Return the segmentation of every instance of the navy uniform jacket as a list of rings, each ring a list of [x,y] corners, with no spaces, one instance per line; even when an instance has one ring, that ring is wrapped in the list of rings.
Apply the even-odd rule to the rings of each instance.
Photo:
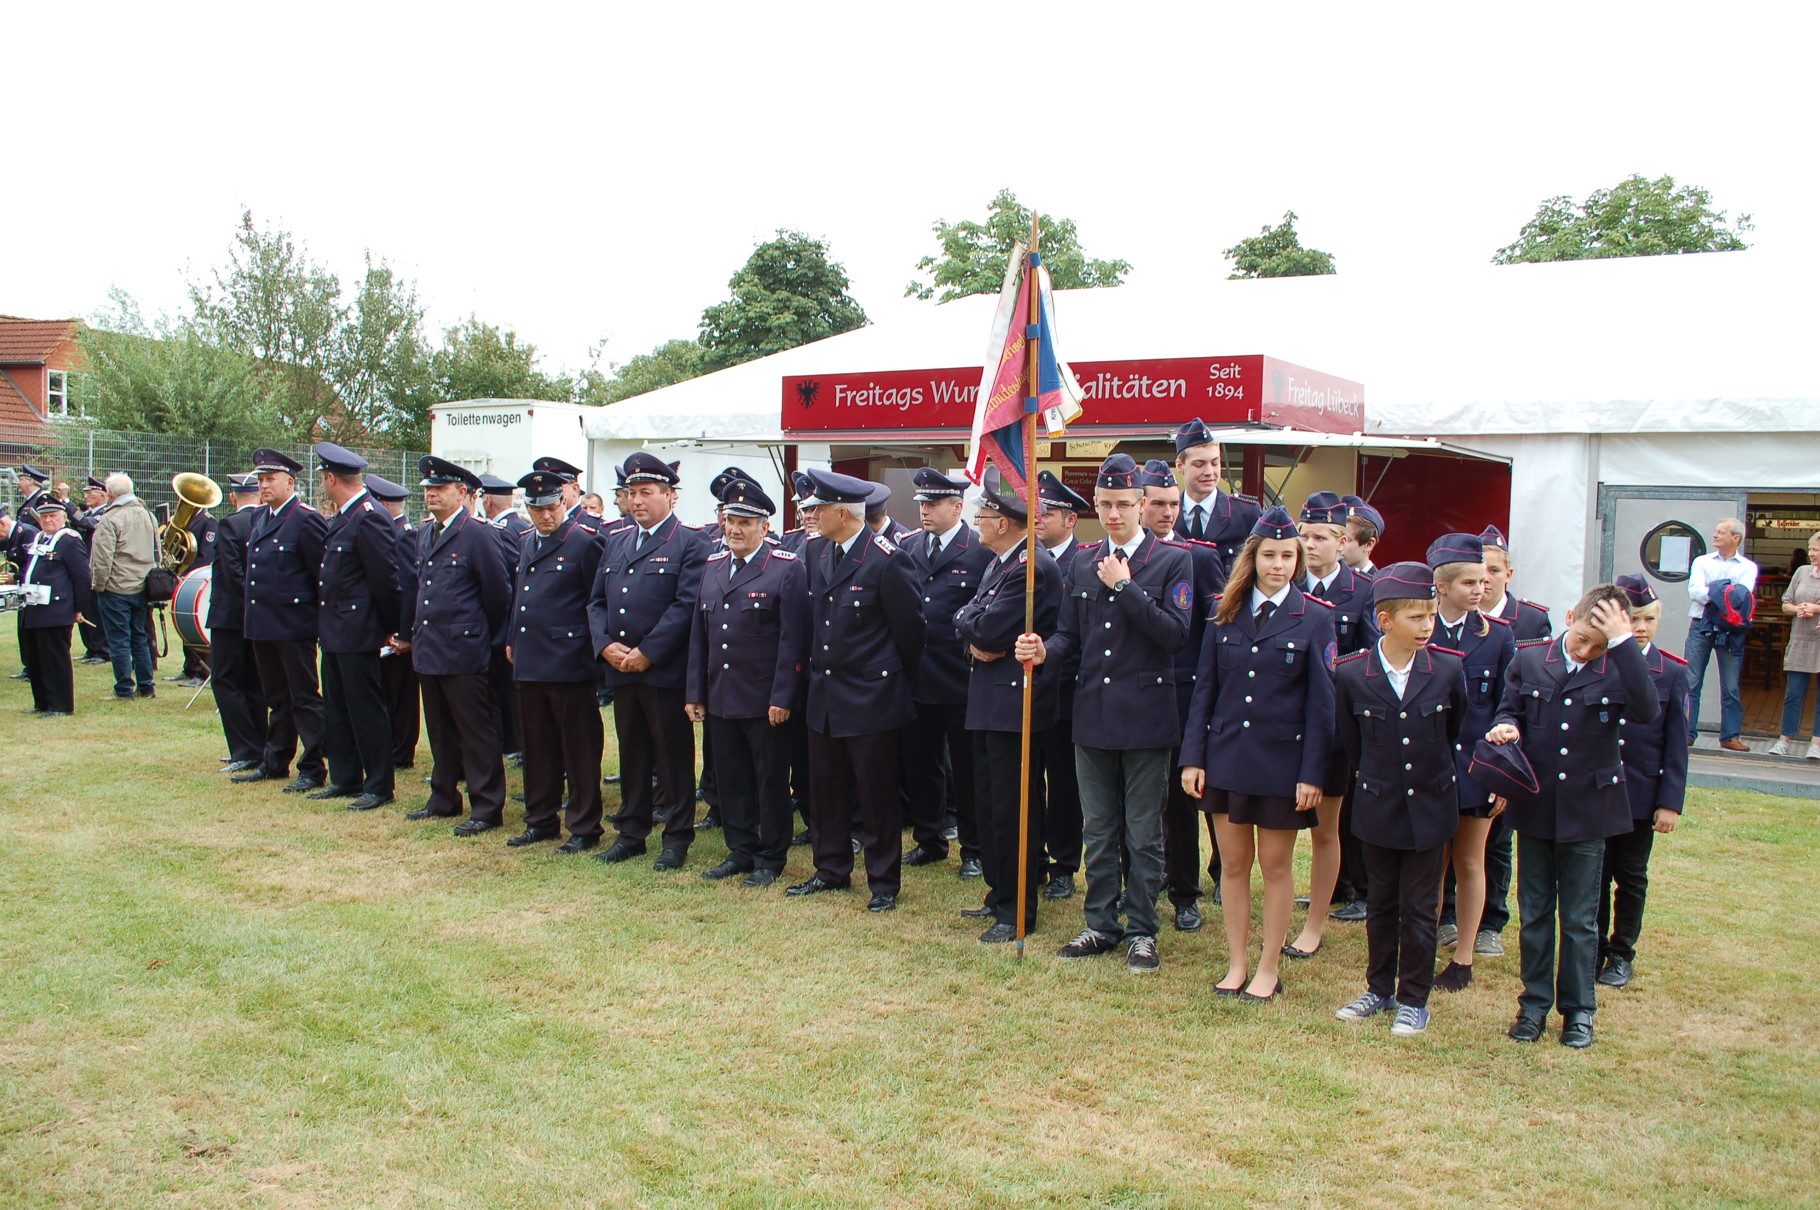
[[[486,520],[486,524],[494,533],[501,546],[502,569],[509,585],[516,596],[516,576],[521,559],[524,536],[535,532],[535,526],[515,512],[508,511],[495,518]],[[512,632],[495,635],[495,647],[503,647],[509,644]],[[576,514],[591,520],[586,513],[578,510]]]
[[[54,535],[46,535],[28,523],[15,524],[15,535],[23,535],[23,559],[21,583],[50,586],[51,598],[47,604],[28,607],[22,611],[21,625],[26,629],[73,626],[78,611],[92,621],[97,616],[92,604],[92,581],[87,549],[79,534],[67,527]]]
[[[1230,568],[1251,534],[1252,529],[1263,512],[1261,505],[1251,497],[1231,494],[1220,488],[1216,488],[1210,510],[1210,517],[1203,539],[1215,546],[1224,566]],[[1189,509],[1192,503],[1184,489],[1181,502],[1182,510],[1175,527],[1176,534],[1185,540],[1190,540]]]
[[[413,525],[407,514],[392,518],[396,543],[395,548],[395,563],[397,567],[399,599],[401,603],[401,626],[404,603],[416,597],[417,563],[420,556],[420,545],[426,528]]]
[[[626,673],[607,665],[603,673],[607,685],[646,684],[657,688],[682,689],[686,680],[688,641],[708,546],[699,529],[682,524],[674,513],[657,526],[640,551],[633,548],[642,531],[634,524],[607,541],[587,609],[595,654],[616,642],[638,649],[653,665],[642,673]]]
[[[247,555],[245,619],[244,631],[247,641],[314,641],[318,636],[318,581],[328,524],[322,515],[294,495],[275,516],[264,505],[254,510]]]
[[[396,542],[391,516],[367,493],[349,502],[328,524],[319,576],[319,632],[322,651],[332,653],[378,652],[388,637],[398,632],[400,610]]]
[[[1552,627],[1547,607],[1511,596],[1511,605],[1504,610],[1505,620],[1510,622],[1515,640],[1520,643],[1551,637]]]
[[[954,622],[963,643],[989,653],[1003,653],[1002,659],[988,661],[970,660],[965,726],[972,731],[1021,731],[1023,667],[1013,656],[1016,640],[1025,630],[1027,549],[1021,544],[1009,560],[991,559],[975,598],[959,609]],[[1047,636],[1055,633],[1061,607],[1062,575],[1051,557],[1038,553],[1033,633]],[[1034,734],[1054,726],[1058,719],[1062,682],[1060,669],[1042,665],[1036,672],[1032,697],[1032,730]]]
[[[889,539],[862,527],[844,558],[831,539],[816,537],[803,550],[811,613],[807,725],[823,735],[842,738],[897,730],[914,719],[915,675],[920,665],[925,631],[919,587],[910,558]]]
[[[1077,645],[1063,662],[1058,663],[1052,652],[1040,668],[1051,673],[1059,688],[1059,704],[1058,723],[1074,718],[1074,704],[1080,664],[1080,651]],[[1059,582],[1066,592],[1072,566],[1084,549],[1082,542],[1071,538],[1065,550],[1059,556],[1048,556],[1057,569]],[[1072,729],[1065,733],[1071,741]]]
[[[1191,614],[1188,641],[1175,655],[1174,663],[1178,718],[1185,721],[1191,701],[1198,662],[1206,628],[1225,584],[1226,572],[1215,545],[1210,542],[1188,539],[1172,540],[1171,544],[1183,546],[1189,551],[1193,568],[1194,603]]]
[[[244,607],[248,541],[252,525],[260,510],[259,505],[237,510],[221,520],[217,528],[217,557],[213,565],[208,616],[206,622],[210,629],[240,631],[244,625]]]
[[[1457,642],[1448,635],[1438,617],[1430,649],[1454,653],[1461,659],[1465,681],[1466,702],[1463,724],[1454,746],[1462,809],[1475,808],[1487,803],[1493,794],[1468,776],[1475,745],[1494,724],[1508,670],[1517,649],[1508,623],[1496,618],[1485,618],[1490,632],[1482,636],[1477,633],[1481,614],[1465,614]]]
[[[806,530],[800,527],[786,531],[779,536],[779,544],[782,549],[794,553],[799,553],[810,537]]]
[[[922,660],[917,680],[916,701],[928,704],[963,705],[969,701],[969,675],[965,646],[954,624],[954,613],[974,599],[993,554],[964,523],[940,552],[932,566],[926,556],[928,533],[918,530],[898,541],[913,567],[922,598],[925,633]]]
[[[724,549],[707,560],[690,632],[685,701],[700,704],[717,717],[728,719],[766,718],[771,707],[800,711],[805,691],[810,624],[810,606],[805,569],[796,554],[763,542],[736,575],[731,552]]]
[[[1561,641],[1557,639],[1520,645],[1508,672],[1496,724],[1512,723],[1521,730],[1523,749],[1540,783],[1540,792],[1534,802],[1510,802],[1511,827],[1523,835],[1564,843],[1599,840],[1632,830],[1620,744],[1620,719],[1643,726],[1655,722],[1660,715],[1657,693],[1638,643],[1628,638],[1570,676]]]
[[[1294,798],[1298,783],[1322,786],[1334,745],[1335,714],[1331,664],[1334,645],[1332,610],[1309,598],[1294,584],[1259,632],[1252,609],[1244,607],[1230,624],[1211,624],[1205,638],[1189,715],[1182,739],[1181,766],[1205,769],[1208,786],[1246,795]]]
[[[1056,634],[1045,641],[1047,659],[1066,663],[1078,654],[1073,737],[1075,744],[1110,750],[1170,748],[1179,723],[1174,686],[1174,654],[1187,642],[1194,599],[1192,558],[1182,545],[1160,542],[1146,530],[1129,564],[1132,583],[1116,594],[1099,580],[1098,566],[1111,550],[1109,538],[1081,549],[1069,568]]]
[[[500,544],[493,529],[463,508],[451,516],[438,542],[433,540],[433,525],[419,530],[413,594],[404,600],[399,631],[409,636],[413,666],[419,674],[435,676],[479,675],[488,673],[494,636],[502,632],[511,602],[510,584],[503,570]]]
[[[593,647],[587,608],[605,545],[597,530],[576,524],[571,517],[546,538],[536,534],[534,526],[528,536],[522,536],[514,576],[514,602],[506,625],[505,644],[511,651],[515,681],[559,683],[595,682],[599,674],[598,649]]]
[[[1385,848],[1413,851],[1437,848],[1452,839],[1459,825],[1461,804],[1454,750],[1463,733],[1468,694],[1459,656],[1428,646],[1414,653],[1404,694],[1397,696],[1375,645],[1337,660],[1334,676],[1337,728],[1350,765],[1356,769],[1351,831],[1360,840]]]
[[[192,518],[186,530],[194,537],[196,544],[196,556],[189,570],[213,565],[216,555],[218,522],[213,515],[205,511],[199,511]]]
[[[1687,705],[1690,690],[1685,660],[1654,645],[1645,653],[1645,663],[1653,683],[1659,714],[1655,722],[1637,722],[1627,716],[1619,721],[1627,797],[1633,821],[1649,821],[1657,808],[1682,813],[1688,772],[1688,747],[1685,741]]]
[[[1372,597],[1372,582],[1370,577],[1356,572],[1342,561],[1333,581],[1322,600],[1335,608],[1333,618],[1337,654],[1344,655],[1369,648],[1379,637]],[[1310,591],[1310,583],[1298,585],[1305,591]]]

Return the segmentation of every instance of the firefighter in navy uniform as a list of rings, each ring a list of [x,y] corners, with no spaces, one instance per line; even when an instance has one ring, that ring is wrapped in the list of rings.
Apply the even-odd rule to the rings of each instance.
[[[804,503],[818,510],[820,535],[803,549],[812,608],[807,722],[812,786],[809,815],[815,873],[807,880],[789,887],[786,894],[799,897],[848,888],[855,858],[852,842],[856,809],[873,913],[894,910],[901,884],[900,734],[916,717],[914,691],[925,635],[921,599],[911,558],[897,544],[869,528],[863,516],[876,485],[835,472],[808,471],[812,493]]]
[[[20,584],[48,586],[49,601],[20,610],[33,702],[31,713],[41,717],[67,717],[74,712],[73,668],[70,653],[72,628],[78,619],[95,610],[87,548],[77,534],[67,527],[67,504],[52,495],[41,495],[32,509],[39,525],[0,518],[0,534],[23,550]]]
[[[108,504],[108,498],[104,481],[94,476],[87,476],[84,490],[84,507],[71,520],[72,526],[81,537],[86,547],[91,549],[95,530]],[[111,662],[104,629],[98,623],[85,617],[77,626],[84,648],[84,654],[80,662],[87,666]]]
[[[704,723],[704,740],[713,753],[728,857],[701,875],[711,881],[744,874],[743,886],[760,887],[774,882],[784,869],[793,830],[788,780],[792,730],[800,726],[807,679],[810,607],[804,568],[798,556],[767,540],[766,523],[776,507],[760,486],[744,477],[719,482],[725,548],[707,558],[690,633],[686,695],[689,718]]]
[[[244,634],[244,609],[248,543],[252,526],[259,514],[257,499],[259,488],[256,475],[229,476],[228,491],[235,510],[217,524],[217,549],[206,621],[210,629],[211,684],[230,757],[223,771],[235,773],[259,767],[266,741],[265,699],[259,676]]]
[[[400,627],[400,600],[396,537],[390,513],[374,499],[362,477],[366,460],[334,443],[322,442],[313,447],[319,463],[319,489],[338,506],[328,525],[319,577],[321,667],[329,784],[307,796],[313,799],[351,798],[347,810],[368,811],[393,801],[394,769],[390,713],[382,680],[380,651]]]
[[[605,733],[595,697],[597,676],[587,611],[604,544],[598,532],[577,522],[562,506],[562,478],[555,473],[534,471],[519,480],[534,527],[520,548],[515,574],[514,604],[507,621],[507,647],[524,735],[525,831],[505,842],[513,848],[561,838],[565,823],[570,836],[556,851],[569,855],[595,848],[602,832],[601,764]]]
[[[506,791],[496,701],[487,675],[494,636],[503,630],[512,598],[496,533],[469,510],[470,496],[481,484],[474,472],[432,455],[418,462],[432,520],[418,545],[413,591],[400,608],[400,632],[389,640],[395,649],[409,654],[417,673],[433,760],[430,795],[423,808],[406,814],[409,820],[457,816],[463,807],[458,781],[466,780],[470,817],[454,827],[455,836],[474,836],[502,826]]]
[[[1215,546],[1224,568],[1230,569],[1239,549],[1246,543],[1263,509],[1253,497],[1228,493],[1220,486],[1223,467],[1221,448],[1204,422],[1198,417],[1182,425],[1174,435],[1176,477],[1184,492],[1175,532],[1184,539],[1210,542]]]
[[[978,940],[990,945],[1016,939],[1018,915],[1020,803],[1026,792],[1020,783],[1024,669],[1012,655],[1018,638],[1025,632],[1026,583],[1030,557],[1027,540],[1028,511],[1023,501],[983,489],[976,517],[981,544],[993,553],[974,599],[957,610],[955,625],[967,647],[969,666],[966,724],[974,746],[975,800],[987,895],[981,912],[994,921]],[[1043,758],[1057,719],[1061,686],[1059,669],[1037,675],[1032,688],[1027,830],[1022,911],[1026,932],[1035,928],[1043,867]],[[1038,552],[1031,634],[1054,634],[1060,610],[1063,578],[1053,558]]]
[[[1073,707],[1080,655],[1076,650],[1064,664],[1053,670],[1059,689],[1058,717],[1049,742],[1044,745],[1043,848],[1045,854],[1042,897],[1053,899],[1071,898],[1076,891],[1075,878],[1082,860],[1082,813],[1072,740]],[[1094,506],[1059,480],[1051,471],[1043,470],[1038,473],[1038,493],[1042,514],[1036,521],[1039,545],[1066,583],[1073,560],[1084,548],[1073,533],[1080,517],[1094,517]]]
[[[394,771],[413,769],[420,733],[419,683],[409,656],[387,644],[380,652],[381,677],[389,716]],[[415,596],[415,577],[420,531],[409,519],[406,505],[411,493],[404,487],[377,475],[369,474],[364,478],[368,489],[387,511],[393,527],[400,605]]]
[[[914,846],[903,858],[904,865],[917,866],[945,861],[949,848],[944,835],[952,815],[961,851],[961,877],[979,877],[981,849],[976,823],[973,747],[967,732],[968,674],[966,648],[953,622],[956,611],[974,599],[986,567],[994,557],[962,519],[964,484],[926,466],[912,475],[923,528],[898,542],[909,557],[922,598],[925,636],[916,684],[916,719],[903,730],[902,776]]]
[[[532,524],[511,507],[517,484],[488,473],[482,473],[481,501],[484,517],[501,542],[503,566],[509,581],[514,577],[519,563],[524,536],[532,531]],[[522,739],[513,671],[505,653],[507,635],[496,636],[496,646],[491,657],[489,675],[500,713],[503,754],[508,763],[517,763],[522,749]],[[586,518],[591,516],[577,507],[574,514]]]
[[[327,526],[325,518],[295,494],[295,477],[303,466],[278,450],[262,448],[253,454],[262,507],[254,512],[248,543],[244,634],[255,660],[267,710],[266,744],[260,766],[231,775],[235,783],[284,778],[301,743],[297,777],[282,789],[298,794],[319,788],[324,782],[324,716],[317,671],[318,583]]]
[[[613,864],[644,853],[657,813],[663,816],[662,850],[653,867],[661,872],[682,868],[694,836],[695,732],[684,710],[687,644],[708,544],[699,529],[682,524],[673,511],[679,479],[675,470],[651,454],[639,450],[624,463],[634,525],[607,542],[587,609],[594,649],[609,666],[606,678],[613,691],[614,721],[621,771],[621,805],[613,820],[619,835],[596,859]]]

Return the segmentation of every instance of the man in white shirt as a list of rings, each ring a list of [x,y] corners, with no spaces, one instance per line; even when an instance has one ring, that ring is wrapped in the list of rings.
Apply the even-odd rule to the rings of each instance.
[[[1719,520],[1712,535],[1714,549],[1692,561],[1688,583],[1691,619],[1686,647],[1691,696],[1687,713],[1688,741],[1691,746],[1697,735],[1701,693],[1710,654],[1717,652],[1720,672],[1722,705],[1720,732],[1720,748],[1743,752],[1752,750],[1741,738],[1743,715],[1740,686],[1744,634],[1724,631],[1704,620],[1711,583],[1726,579],[1755,593],[1759,567],[1740,554],[1745,532],[1738,518]]]

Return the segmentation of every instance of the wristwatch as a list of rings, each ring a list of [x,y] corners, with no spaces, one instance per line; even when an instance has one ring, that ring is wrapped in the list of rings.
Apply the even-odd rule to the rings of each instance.
[[[1112,591],[1114,594],[1121,592],[1131,584],[1132,580],[1128,577],[1116,581],[1112,587]]]

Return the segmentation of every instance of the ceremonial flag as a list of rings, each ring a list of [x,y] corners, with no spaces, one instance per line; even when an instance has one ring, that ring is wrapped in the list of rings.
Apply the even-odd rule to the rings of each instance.
[[[998,466],[1005,488],[1021,497],[1027,495],[1030,460],[1026,441],[1026,415],[1040,409],[1046,430],[1051,438],[1063,435],[1066,425],[1081,416],[1083,393],[1070,368],[1055,355],[1051,282],[1038,257],[1027,255],[1023,244],[1012,250],[991,335],[971,432],[971,446],[967,475],[975,483],[983,483],[987,462]],[[1038,338],[1034,384],[1028,355],[1028,337],[1034,333]],[[1037,321],[1031,325],[1031,289],[1037,290]],[[1039,260],[1033,272],[1026,272],[1027,261]]]

